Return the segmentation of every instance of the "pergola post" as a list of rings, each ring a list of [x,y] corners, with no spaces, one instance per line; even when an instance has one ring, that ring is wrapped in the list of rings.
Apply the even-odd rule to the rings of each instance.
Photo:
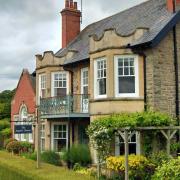
[[[129,171],[128,159],[129,151],[128,136],[128,130],[126,129],[124,133],[125,133],[125,139],[124,137],[125,143],[125,180],[129,180],[129,175],[128,171]]]
[[[167,153],[169,157],[170,155],[170,137],[171,133],[170,135],[170,130],[167,130]]]

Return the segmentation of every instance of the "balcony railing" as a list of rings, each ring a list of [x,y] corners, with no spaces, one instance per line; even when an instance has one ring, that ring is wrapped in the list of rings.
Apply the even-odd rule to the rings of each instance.
[[[71,116],[75,116],[77,117],[79,115],[84,116],[88,116],[89,110],[89,95],[85,95],[80,94],[82,95],[70,95],[47,98],[44,98],[40,100],[40,108],[41,116],[46,118],[47,117],[60,117],[67,116],[65,117]]]

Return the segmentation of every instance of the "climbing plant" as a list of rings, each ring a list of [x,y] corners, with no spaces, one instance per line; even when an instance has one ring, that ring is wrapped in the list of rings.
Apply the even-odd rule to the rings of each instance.
[[[93,146],[95,150],[97,150],[99,160],[102,161],[106,159],[110,154],[111,150],[111,143],[114,138],[114,136],[118,129],[126,127],[132,128],[132,129],[136,127],[142,127],[155,126],[155,127],[159,126],[163,126],[176,125],[176,121],[166,114],[160,113],[161,112],[156,112],[148,111],[150,112],[123,113],[119,114],[115,114],[103,117],[100,117],[96,119],[92,122],[88,128],[87,132],[90,137],[91,143]]]

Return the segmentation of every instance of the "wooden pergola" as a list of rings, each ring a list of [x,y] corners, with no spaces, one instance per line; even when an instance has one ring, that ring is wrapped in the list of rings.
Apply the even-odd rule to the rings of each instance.
[[[129,142],[128,144],[129,136],[129,132],[138,131],[141,133],[141,131],[155,131],[159,130],[166,139],[167,141],[167,145],[166,147],[167,153],[170,157],[170,148],[171,140],[174,136],[179,129],[180,131],[180,126],[166,126],[164,127],[137,127],[133,128],[131,127],[121,128],[117,130],[117,134],[121,136],[122,137],[124,141],[125,151],[125,180],[129,180],[129,167],[128,163],[129,149]]]

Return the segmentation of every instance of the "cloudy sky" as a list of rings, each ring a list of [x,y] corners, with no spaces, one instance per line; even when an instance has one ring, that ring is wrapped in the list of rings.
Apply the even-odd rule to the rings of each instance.
[[[13,89],[16,87],[18,80],[23,68],[28,68],[31,73],[35,68],[35,54],[43,53],[44,51],[51,50],[56,51],[61,48],[61,17],[59,13],[64,6],[64,0],[0,0],[0,65],[0,91],[7,89]],[[146,0],[83,0],[83,20],[82,29],[89,24],[116,13],[140,3]],[[77,0],[79,5],[81,1]]]

